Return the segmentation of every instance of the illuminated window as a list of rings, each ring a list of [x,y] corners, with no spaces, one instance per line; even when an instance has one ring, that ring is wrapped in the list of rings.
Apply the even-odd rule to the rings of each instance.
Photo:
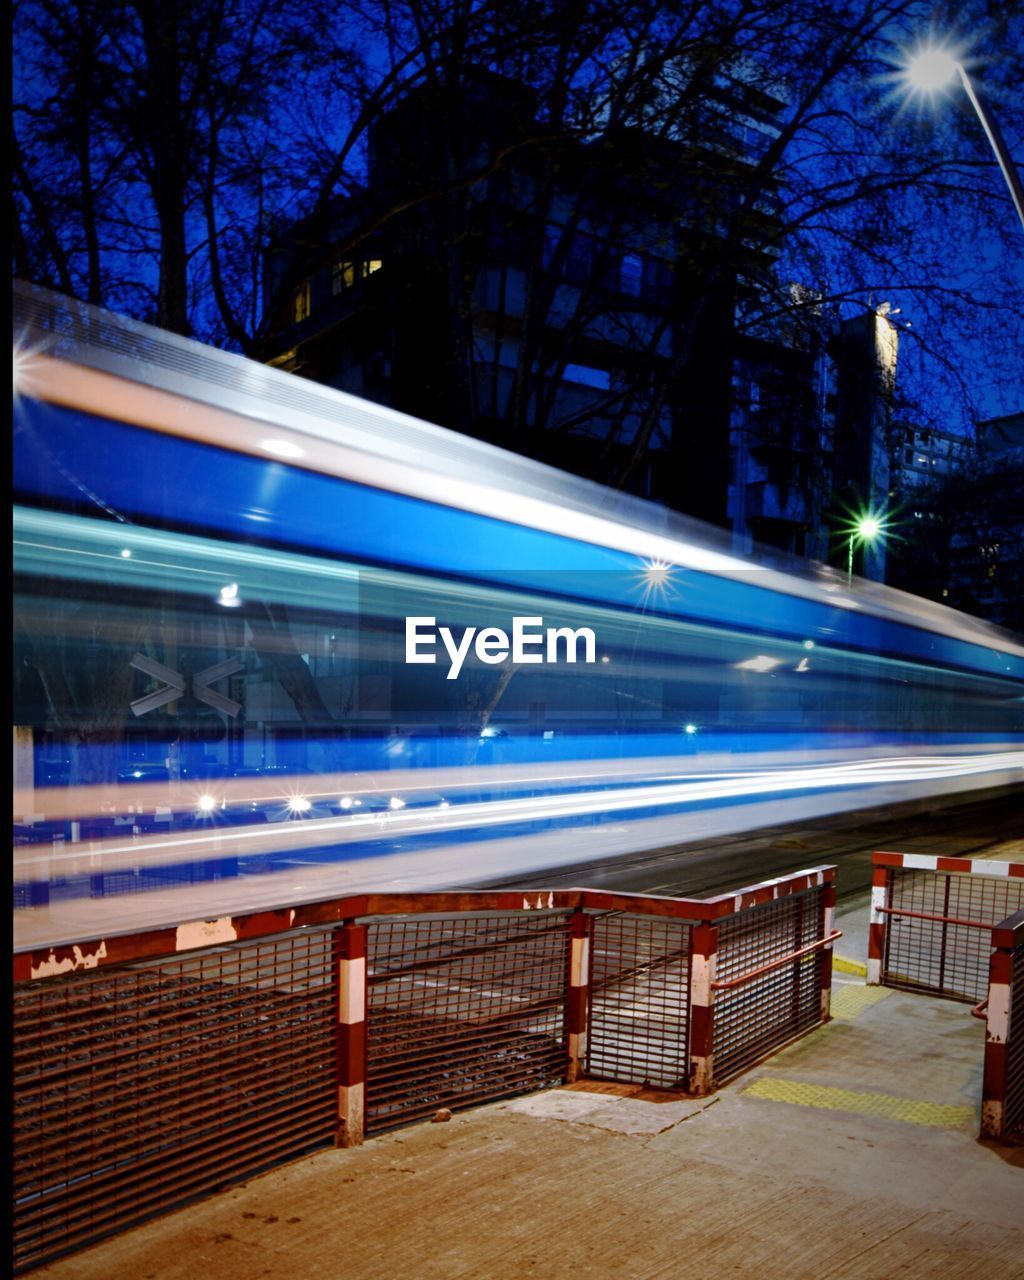
[[[311,314],[311,297],[310,282],[306,281],[296,289],[293,298],[293,322],[298,323],[304,320]]]
[[[338,296],[344,290],[350,287],[357,281],[377,272],[383,265],[381,259],[371,259],[362,261],[342,260],[335,261],[332,265],[331,290],[333,296]]]
[[[343,289],[350,287],[353,283],[355,278],[355,264],[350,261],[335,261],[332,266],[332,275],[331,286],[332,296],[336,296],[341,293]]]

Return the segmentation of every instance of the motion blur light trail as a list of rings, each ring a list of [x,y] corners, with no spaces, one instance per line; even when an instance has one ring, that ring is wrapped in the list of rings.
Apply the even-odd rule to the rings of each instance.
[[[593,815],[622,816],[749,799],[778,799],[795,792],[856,789],[855,804],[871,803],[864,793],[874,788],[990,775],[989,783],[1024,781],[1024,751],[983,755],[862,761],[796,766],[786,769],[752,769],[714,776],[700,774],[644,785],[478,802],[440,803],[419,810],[392,803],[383,813],[347,813],[342,817],[312,819],[271,826],[255,826],[146,838],[89,842],[87,850],[68,849],[40,854],[17,849],[14,857],[17,879],[32,879],[34,866],[44,867],[47,877],[59,866],[64,874],[110,872],[128,868],[222,859],[230,853],[242,856],[330,847],[343,859],[345,847],[385,839],[396,842],[425,833],[481,831],[523,822],[557,823]],[[580,852],[561,827],[551,831],[553,852],[561,848],[563,864],[577,860]],[[313,798],[300,796],[285,802],[296,813],[310,810]],[[467,880],[489,875],[490,868],[479,864],[465,867]],[[431,779],[431,784],[447,788],[454,780],[446,770]],[[686,819],[682,814],[676,828],[676,839],[686,839]],[[911,798],[915,789],[907,785],[902,798]],[[462,778],[456,785],[472,785]]]
[[[80,894],[83,914],[117,894],[134,895],[120,919],[149,910],[142,899],[185,892],[195,917],[273,895],[390,885],[451,886],[816,815],[1019,783],[1024,779],[1024,645],[1021,638],[930,602],[765,550],[740,558],[724,533],[385,408],[27,286],[16,287],[15,516],[15,878],[19,920],[42,919]],[[594,632],[595,662],[489,665],[474,651],[454,682],[443,667],[405,663],[405,623],[427,616],[451,631],[507,629],[512,618],[543,617],[546,626]]]

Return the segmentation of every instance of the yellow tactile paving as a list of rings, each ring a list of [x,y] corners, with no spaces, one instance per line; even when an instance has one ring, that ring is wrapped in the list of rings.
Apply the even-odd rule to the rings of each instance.
[[[851,1020],[857,1017],[864,1010],[884,999],[888,998],[891,993],[887,988],[863,986],[856,984],[847,984],[833,991],[830,1003],[830,1008],[833,1019]]]
[[[866,964],[859,961],[850,960],[838,955],[833,954],[832,969],[835,971],[862,976],[865,976],[867,971]]]
[[[782,1079],[762,1078],[744,1090],[744,1094],[764,1099],[820,1109],[849,1112],[921,1126],[954,1129],[970,1126],[976,1120],[974,1107],[961,1107],[881,1094],[864,1093]]]

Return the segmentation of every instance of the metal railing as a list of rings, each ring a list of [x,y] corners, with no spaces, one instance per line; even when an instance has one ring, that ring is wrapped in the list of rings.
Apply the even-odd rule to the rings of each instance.
[[[989,984],[986,1002],[986,1029],[981,1128],[982,1136],[1024,1142],[1024,910],[1020,910],[993,928]]]
[[[14,1052],[15,1259],[19,1271],[318,1147],[356,1145],[368,1134],[427,1116],[588,1076],[703,1094],[828,1018],[835,869],[825,866],[709,899],[669,899],[588,890],[360,895],[104,938],[14,955]]]
[[[867,982],[974,1003],[984,998],[988,987],[992,927],[1024,905],[1024,864],[879,852],[872,854],[873,880]]]

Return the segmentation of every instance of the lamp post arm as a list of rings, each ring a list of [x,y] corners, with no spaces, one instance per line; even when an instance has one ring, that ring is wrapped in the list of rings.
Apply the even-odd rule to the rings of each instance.
[[[975,91],[972,83],[963,65],[957,61],[956,69],[963,87],[982,125],[1010,191],[1013,202],[1023,227],[1024,225],[1024,188],[999,127]]]

